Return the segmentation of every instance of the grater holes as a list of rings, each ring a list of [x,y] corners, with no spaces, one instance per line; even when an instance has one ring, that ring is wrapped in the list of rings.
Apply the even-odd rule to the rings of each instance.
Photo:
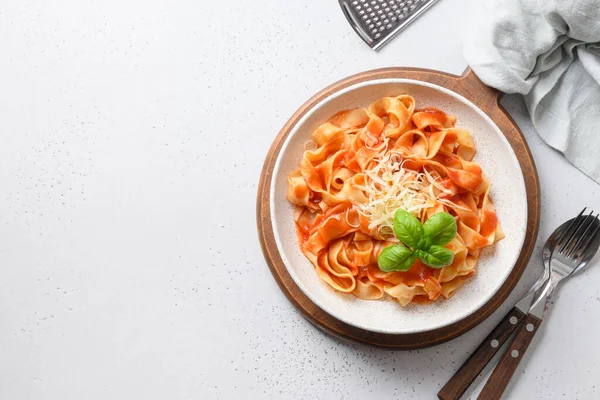
[[[380,41],[397,27],[405,23],[407,19],[412,18],[418,10],[433,0],[344,0],[343,3],[350,6],[355,17],[355,23],[357,23],[365,29],[365,33],[376,41]]]

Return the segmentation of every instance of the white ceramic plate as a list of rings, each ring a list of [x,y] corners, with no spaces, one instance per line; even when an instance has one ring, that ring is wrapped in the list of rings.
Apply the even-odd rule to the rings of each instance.
[[[467,99],[449,90],[433,84],[409,79],[381,79],[363,82],[338,91],[315,106],[293,127],[278,156],[274,169],[270,192],[272,223],[277,247],[289,273],[300,289],[319,307],[334,317],[356,327],[380,333],[401,334],[417,333],[437,329],[461,320],[478,310],[496,293],[510,273],[521,251],[525,237],[527,218],[526,188],[517,158],[507,140],[493,121]],[[337,292],[317,276],[313,266],[301,252],[297,240],[293,218],[293,206],[286,200],[287,175],[299,167],[305,144],[315,129],[330,117],[342,110],[367,106],[373,101],[385,96],[394,96],[406,92],[415,98],[418,108],[435,107],[457,117],[456,126],[469,130],[473,136],[477,151],[474,161],[480,164],[485,174],[491,181],[491,191],[499,220],[506,234],[506,238],[484,250],[477,266],[477,273],[448,300],[441,299],[431,304],[416,304],[403,307],[390,298],[374,301],[362,300],[350,295]]]

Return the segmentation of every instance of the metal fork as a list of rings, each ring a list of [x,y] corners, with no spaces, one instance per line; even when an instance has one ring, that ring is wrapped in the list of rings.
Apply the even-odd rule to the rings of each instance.
[[[595,217],[592,210],[589,215],[583,215],[586,209],[584,208],[577,218],[572,221],[569,227],[557,240],[557,244],[551,256],[550,269],[550,278],[545,285],[539,292],[530,309],[530,313],[542,319],[549,300],[553,292],[562,280],[569,277],[574,273],[584,267],[597,251],[590,253],[588,250],[600,228],[600,224],[598,220],[599,213]]]
[[[600,214],[594,215],[593,211],[588,215],[584,215],[585,208],[571,223],[567,229],[558,237],[556,245],[551,255],[549,266],[549,278],[537,291],[530,309],[519,328],[514,339],[498,363],[478,397],[481,400],[489,400],[500,399],[510,380],[539,327],[552,295],[558,284],[565,279],[571,276],[585,266],[597,251],[600,244],[600,222],[597,218]]]

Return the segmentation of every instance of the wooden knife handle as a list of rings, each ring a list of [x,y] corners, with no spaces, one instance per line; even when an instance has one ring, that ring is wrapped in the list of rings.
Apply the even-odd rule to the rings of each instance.
[[[495,368],[478,397],[478,400],[497,400],[501,398],[512,377],[531,342],[542,320],[528,313],[516,334],[515,338],[506,351]]]
[[[442,400],[455,400],[460,398],[510,336],[526,315],[516,307],[507,313],[494,329],[483,341],[452,377],[438,393],[438,398]]]

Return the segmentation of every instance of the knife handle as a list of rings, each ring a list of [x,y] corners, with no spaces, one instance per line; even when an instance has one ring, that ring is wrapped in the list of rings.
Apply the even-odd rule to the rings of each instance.
[[[452,377],[437,394],[439,399],[444,400],[456,400],[460,398],[502,346],[510,336],[526,315],[516,307],[507,313],[494,329],[483,341]]]
[[[525,318],[514,339],[506,351],[501,358],[479,395],[477,400],[499,400],[504,392],[533,338],[542,320],[529,313]]]

